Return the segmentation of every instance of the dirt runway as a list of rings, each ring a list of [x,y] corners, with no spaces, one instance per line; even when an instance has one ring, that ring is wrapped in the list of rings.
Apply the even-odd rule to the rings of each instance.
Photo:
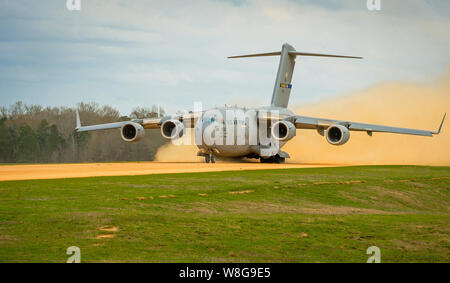
[[[211,164],[191,162],[177,163],[179,162],[125,162],[121,163],[91,163],[69,164],[44,164],[22,165],[0,165],[0,181],[22,180],[43,179],[52,179],[86,177],[103,176],[115,176],[138,175],[173,173],[205,172],[222,171],[254,170],[267,169],[306,168],[339,166],[341,165],[323,164],[294,164],[290,163],[282,164],[262,164],[254,162],[252,163],[230,163],[220,162],[215,164]]]

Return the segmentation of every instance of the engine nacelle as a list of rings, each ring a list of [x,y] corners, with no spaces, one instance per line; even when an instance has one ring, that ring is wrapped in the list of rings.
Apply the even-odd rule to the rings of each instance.
[[[346,143],[349,139],[350,137],[350,133],[347,127],[346,127],[342,125],[332,125],[327,129],[326,134],[326,138],[329,143],[333,145],[342,145]]]
[[[177,139],[182,137],[184,133],[185,129],[183,123],[178,120],[177,120],[171,119],[173,120],[167,120],[162,123],[161,128],[161,133],[164,138],[169,139]]]
[[[140,140],[144,137],[145,133],[144,128],[139,124],[134,122],[130,122],[128,123],[123,125],[120,130],[122,139],[127,142],[136,142]]]
[[[288,121],[278,121],[273,124],[271,132],[272,136],[277,140],[282,141],[287,141],[291,139],[296,136],[296,129],[294,124]]]

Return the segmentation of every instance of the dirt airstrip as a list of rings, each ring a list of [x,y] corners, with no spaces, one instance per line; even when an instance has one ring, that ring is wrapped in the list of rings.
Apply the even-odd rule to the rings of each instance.
[[[190,162],[178,163],[180,162],[126,162],[122,163],[91,163],[69,164],[47,164],[13,165],[0,165],[0,181],[21,180],[44,179],[74,178],[81,177],[108,176],[142,175],[153,174],[176,173],[203,172],[248,170],[271,169],[302,168],[329,167],[340,165],[322,164],[296,164],[292,163],[280,164],[262,164],[254,162],[240,163],[229,163],[221,162],[213,164]]]

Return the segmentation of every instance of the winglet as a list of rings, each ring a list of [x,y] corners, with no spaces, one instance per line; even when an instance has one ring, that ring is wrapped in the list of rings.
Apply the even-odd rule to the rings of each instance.
[[[82,127],[81,126],[81,125],[79,113],[78,108],[76,111],[76,130]]]
[[[445,113],[442,120],[439,128],[438,131],[432,133],[435,134],[440,134],[442,128],[446,115],[446,113]]]

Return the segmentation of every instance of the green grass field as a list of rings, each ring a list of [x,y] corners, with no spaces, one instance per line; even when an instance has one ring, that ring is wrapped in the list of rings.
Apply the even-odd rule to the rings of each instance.
[[[353,167],[200,173],[26,181],[0,182],[0,262],[63,262],[67,261],[66,248],[77,245],[81,250],[81,262],[367,262],[366,249],[372,245],[381,248],[381,262],[450,262],[450,167],[388,166]]]

